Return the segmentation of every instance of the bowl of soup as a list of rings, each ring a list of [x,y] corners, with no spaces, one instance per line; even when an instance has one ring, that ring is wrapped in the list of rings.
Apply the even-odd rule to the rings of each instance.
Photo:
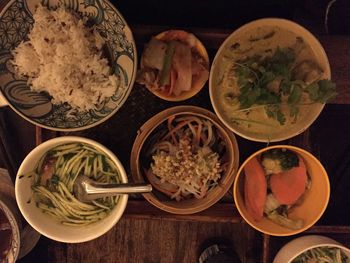
[[[75,180],[79,174],[84,174],[93,181],[107,183],[127,183],[127,176],[122,164],[116,156],[104,146],[95,141],[83,137],[65,136],[49,140],[41,144],[32,150],[23,161],[18,171],[15,186],[16,199],[21,213],[30,225],[41,234],[56,241],[71,243],[85,242],[96,238],[107,232],[119,221],[126,207],[128,195],[124,194],[116,196],[96,199],[90,202],[82,202],[76,199],[73,189]]]
[[[307,235],[292,240],[286,244],[279,250],[274,259],[272,263],[297,263],[320,262],[350,262],[350,249],[346,247],[337,241],[331,238],[325,236],[317,235]]]
[[[251,22],[237,29],[226,39],[219,49],[212,64],[209,80],[209,89],[211,102],[216,113],[222,122],[235,133],[247,139],[256,141],[269,142],[285,140],[301,133],[313,123],[323,109],[324,104],[335,96],[335,84],[330,81],[331,73],[328,58],[323,48],[315,36],[298,24],[284,19],[268,18]]]

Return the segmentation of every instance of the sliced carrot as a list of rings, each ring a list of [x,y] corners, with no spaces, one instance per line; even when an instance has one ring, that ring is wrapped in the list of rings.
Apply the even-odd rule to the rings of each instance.
[[[178,130],[187,125],[191,122],[189,121],[181,121],[183,122],[179,122],[176,126],[171,129],[169,129],[169,133],[162,139],[165,140],[171,136],[171,137],[173,140],[173,141],[176,145],[178,144],[177,140],[175,136],[175,134]]]
[[[195,139],[195,140],[198,146],[200,144],[200,140],[202,131],[202,123],[200,123],[202,122],[198,123],[198,127],[197,132]]]
[[[167,126],[169,131],[173,129],[172,121],[173,122],[175,118],[175,115],[173,115],[171,116],[167,119]]]
[[[295,203],[302,195],[305,192],[307,180],[307,173],[305,165],[303,159],[299,157],[299,166],[291,169],[287,171],[280,173],[271,175],[270,182],[271,190],[277,200],[280,204],[291,205]]]
[[[245,203],[248,213],[257,221],[261,220],[263,216],[263,213],[266,200],[267,190],[267,183],[263,167],[261,165],[256,157],[255,157],[246,164],[244,168],[245,176],[244,194],[245,198]]]

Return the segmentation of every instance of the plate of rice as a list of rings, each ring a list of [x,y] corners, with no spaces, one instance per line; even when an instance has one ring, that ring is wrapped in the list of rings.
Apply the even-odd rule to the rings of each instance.
[[[86,1],[82,0],[11,0],[0,13],[0,89],[2,96],[13,110],[32,123],[48,129],[62,131],[77,131],[93,127],[105,121],[120,109],[129,95],[134,83],[137,64],[136,46],[131,31],[123,17],[113,5],[107,0]]]

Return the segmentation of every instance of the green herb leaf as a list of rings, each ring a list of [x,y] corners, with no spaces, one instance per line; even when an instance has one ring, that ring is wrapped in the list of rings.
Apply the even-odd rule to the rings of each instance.
[[[255,104],[258,97],[260,96],[261,90],[259,87],[252,87],[250,88],[246,87],[239,97],[240,105],[241,108],[243,109],[248,108]]]
[[[299,107],[297,107],[294,105],[293,104],[290,108],[290,117],[297,117],[297,115],[299,112]]]
[[[296,58],[294,51],[290,48],[277,48],[272,56],[266,57],[256,56],[250,57],[242,61],[234,62],[234,69],[238,84],[240,88],[240,94],[237,98],[241,109],[248,109],[254,105],[266,105],[265,109],[268,117],[276,120],[282,125],[286,123],[286,118],[281,110],[282,98],[286,97],[290,112],[288,114],[296,120],[299,110],[298,105],[301,101],[304,93],[308,93],[311,102],[319,102],[324,103],[335,97],[336,93],[335,88],[335,84],[328,80],[323,80],[307,85],[302,79],[293,79],[292,74],[292,68]]]
[[[292,85],[292,82],[290,80],[284,79],[281,82],[280,87],[283,94],[283,95],[287,95],[290,94]]]
[[[337,95],[336,90],[336,84],[332,82],[329,80],[321,80],[319,81],[318,82],[318,86],[319,86],[317,102],[325,103],[330,100],[334,98]]]
[[[318,83],[315,82],[305,87],[305,91],[309,94],[309,97],[311,101],[317,101],[319,94],[318,96],[319,91],[319,87]]]
[[[336,88],[336,84],[332,82],[329,80],[321,80],[317,82],[315,82],[305,87],[305,90],[309,95],[310,100],[314,102],[326,103],[328,101],[332,99],[337,95]]]
[[[286,120],[286,119],[279,106],[277,105],[272,105],[270,106],[266,106],[265,109],[266,113],[269,118],[277,120],[280,124],[280,125],[284,125]]]
[[[299,85],[294,85],[294,83],[291,87],[291,91],[289,96],[288,99],[288,104],[293,105],[299,103],[302,95],[302,90]]]
[[[274,104],[279,103],[281,102],[280,98],[276,93],[272,92],[269,91],[265,89],[261,89],[260,95],[257,99],[255,103],[256,104],[262,105],[265,104]]]
[[[275,76],[274,72],[270,71],[265,71],[262,75],[259,82],[260,82],[260,85],[265,86],[276,78],[276,74]]]
[[[282,125],[284,125],[286,120],[285,116],[284,115],[280,109],[278,110],[277,110],[276,114],[276,118],[278,122]]]

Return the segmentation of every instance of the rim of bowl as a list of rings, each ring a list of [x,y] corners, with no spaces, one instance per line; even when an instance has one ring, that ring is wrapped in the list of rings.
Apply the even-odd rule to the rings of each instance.
[[[147,181],[143,173],[140,168],[142,168],[139,161],[141,152],[143,148],[144,144],[155,129],[172,115],[176,115],[189,114],[201,117],[207,119],[214,124],[216,128],[220,131],[220,134],[224,133],[225,138],[232,143],[228,148],[234,158],[234,162],[230,162],[230,166],[226,176],[230,179],[224,182],[225,186],[221,186],[222,191],[213,198],[205,202],[201,202],[198,206],[189,208],[177,208],[167,205],[166,201],[159,200],[153,193],[143,193],[144,198],[153,205],[164,211],[175,214],[193,214],[204,210],[210,207],[219,201],[227,192],[230,188],[237,174],[239,163],[239,150],[237,141],[233,133],[228,130],[225,126],[220,123],[215,114],[203,108],[195,106],[177,106],[164,110],[148,120],[142,125],[134,142],[131,153],[131,173],[135,181]],[[174,200],[169,200],[169,202],[177,202]]]
[[[58,238],[50,233],[46,233],[40,229],[40,225],[33,224],[28,218],[24,208],[24,203],[18,202],[19,199],[16,197],[20,195],[18,191],[19,183],[18,176],[23,172],[21,172],[28,161],[29,156],[35,154],[39,151],[44,149],[48,147],[45,153],[50,149],[56,146],[67,143],[74,142],[78,142],[85,143],[97,148],[104,153],[109,156],[112,160],[117,166],[123,183],[127,183],[128,179],[124,168],[122,164],[115,154],[110,150],[102,144],[91,139],[86,138],[77,136],[63,136],[59,137],[45,141],[33,149],[25,158],[22,162],[18,170],[15,183],[15,190],[16,200],[21,213],[26,220],[36,231],[45,236],[53,240],[69,243],[77,243],[84,242],[92,240],[101,236],[107,232],[119,221],[123,214],[125,210],[127,203],[128,199],[128,195],[121,195],[117,204],[121,205],[116,215],[114,215],[114,219],[108,228],[101,232],[97,232],[88,237],[72,240],[68,238]],[[117,208],[116,207],[112,209],[112,211]],[[41,212],[39,208],[37,212]]]
[[[0,200],[0,209],[2,209],[9,222],[11,226],[12,234],[12,239],[10,249],[10,251],[14,251],[15,253],[13,255],[15,262],[18,257],[20,249],[20,232],[19,227],[17,223],[15,215],[13,214],[11,210],[6,203],[2,200]],[[16,246],[14,250],[13,243],[16,242],[17,244],[17,248]]]
[[[310,38],[311,38],[315,45],[308,44],[317,48],[322,55],[325,61],[325,72],[329,74],[328,79],[331,79],[331,73],[330,64],[326,53],[323,47],[317,38],[308,30],[304,27],[299,24],[287,19],[277,18],[272,17],[270,18],[264,18],[255,20],[247,23],[241,26],[232,32],[224,41],[219,48],[216,53],[210,70],[209,81],[209,93],[212,106],[216,114],[223,124],[229,129],[236,134],[244,138],[252,141],[263,142],[277,142],[285,140],[291,138],[300,134],[304,131],[311,126],[318,117],[322,111],[325,105],[324,103],[320,103],[320,107],[317,114],[312,119],[309,124],[303,127],[295,133],[287,136],[280,136],[274,139],[261,139],[246,135],[244,132],[239,132],[227,122],[218,109],[219,108],[217,104],[214,99],[212,82],[214,77],[213,76],[213,70],[216,65],[221,54],[227,45],[236,35],[250,27],[256,24],[258,25],[262,22],[268,22],[274,25],[286,25],[285,28],[289,28],[291,26],[297,28]],[[292,31],[294,34],[295,30]]]
[[[122,101],[118,103],[119,108],[115,108],[112,112],[103,118],[96,122],[91,124],[75,128],[61,128],[48,126],[44,124],[35,121],[21,112],[14,106],[10,103],[4,95],[0,89],[0,94],[10,108],[23,118],[33,124],[40,127],[55,131],[70,132],[80,131],[92,128],[101,124],[109,119],[120,110],[128,98],[134,86],[136,78],[138,59],[136,45],[133,35],[132,31],[128,24],[121,13],[119,11],[109,0],[102,0],[108,3],[111,7],[120,17],[125,26],[130,33],[131,41],[133,45],[134,59],[133,67],[133,71],[132,75],[130,79],[130,84],[124,97]],[[10,0],[0,12],[0,17],[2,17],[4,12],[17,0]],[[30,0],[25,0],[26,2]]]
[[[342,250],[347,252],[349,255],[347,255],[349,258],[350,259],[350,249],[341,244],[337,241],[333,240],[339,244],[331,243],[326,243],[314,245],[308,247],[302,250],[286,263],[292,263],[292,261],[298,257],[300,255],[305,252],[314,248],[323,247],[331,247],[338,248]]]
[[[325,211],[329,202],[330,194],[330,184],[327,171],[325,169],[322,164],[314,155],[307,151],[301,148],[295,146],[287,145],[273,145],[275,146],[270,146],[259,150],[250,155],[243,163],[239,168],[233,184],[233,193],[235,206],[239,212],[239,213],[244,220],[246,222],[252,227],[258,231],[262,233],[267,234],[273,236],[289,236],[297,234],[302,232],[308,229],[314,225],[321,217]],[[275,149],[278,148],[283,148],[288,149],[297,153],[301,152],[311,158],[320,168],[323,172],[325,176],[324,176],[327,189],[327,201],[324,205],[318,216],[309,224],[300,229],[296,230],[290,229],[290,233],[273,233],[272,231],[264,230],[258,227],[244,216],[242,211],[236,200],[238,199],[238,191],[237,193],[238,183],[239,179],[246,164],[254,157],[268,150]]]
[[[298,250],[292,255],[290,255],[291,259],[288,260],[287,263],[292,263],[293,260],[300,255],[305,252],[311,249],[321,247],[331,247],[338,248],[344,251],[349,258],[350,258],[350,249],[344,246],[344,245],[330,237],[321,235],[317,235],[311,234],[313,235],[306,235],[299,237],[296,238],[288,242],[281,247],[276,254],[273,260],[273,263],[275,263],[277,258],[280,262],[281,260],[277,257],[282,257],[282,256],[285,252],[289,251],[290,246],[295,246],[298,248],[292,248],[292,250]],[[302,248],[300,248],[301,243],[309,243],[307,242],[312,242],[315,244],[308,244]]]
[[[200,92],[203,88],[209,79],[204,82],[193,86],[192,86],[190,90],[184,92],[178,96],[172,97],[174,96],[167,96],[160,93],[147,87],[145,84],[145,86],[150,92],[159,98],[167,101],[176,102],[183,101],[188,99],[194,96]],[[184,30],[176,29],[171,29],[159,33],[153,37],[161,40],[164,35],[168,32],[171,31],[175,31],[184,32],[188,34],[193,36],[196,42],[195,47],[196,50],[205,60],[208,65],[208,70],[210,73],[210,62],[208,54],[206,49],[204,45],[196,35],[190,32]],[[140,65],[142,69],[143,67],[143,52],[140,61]]]

